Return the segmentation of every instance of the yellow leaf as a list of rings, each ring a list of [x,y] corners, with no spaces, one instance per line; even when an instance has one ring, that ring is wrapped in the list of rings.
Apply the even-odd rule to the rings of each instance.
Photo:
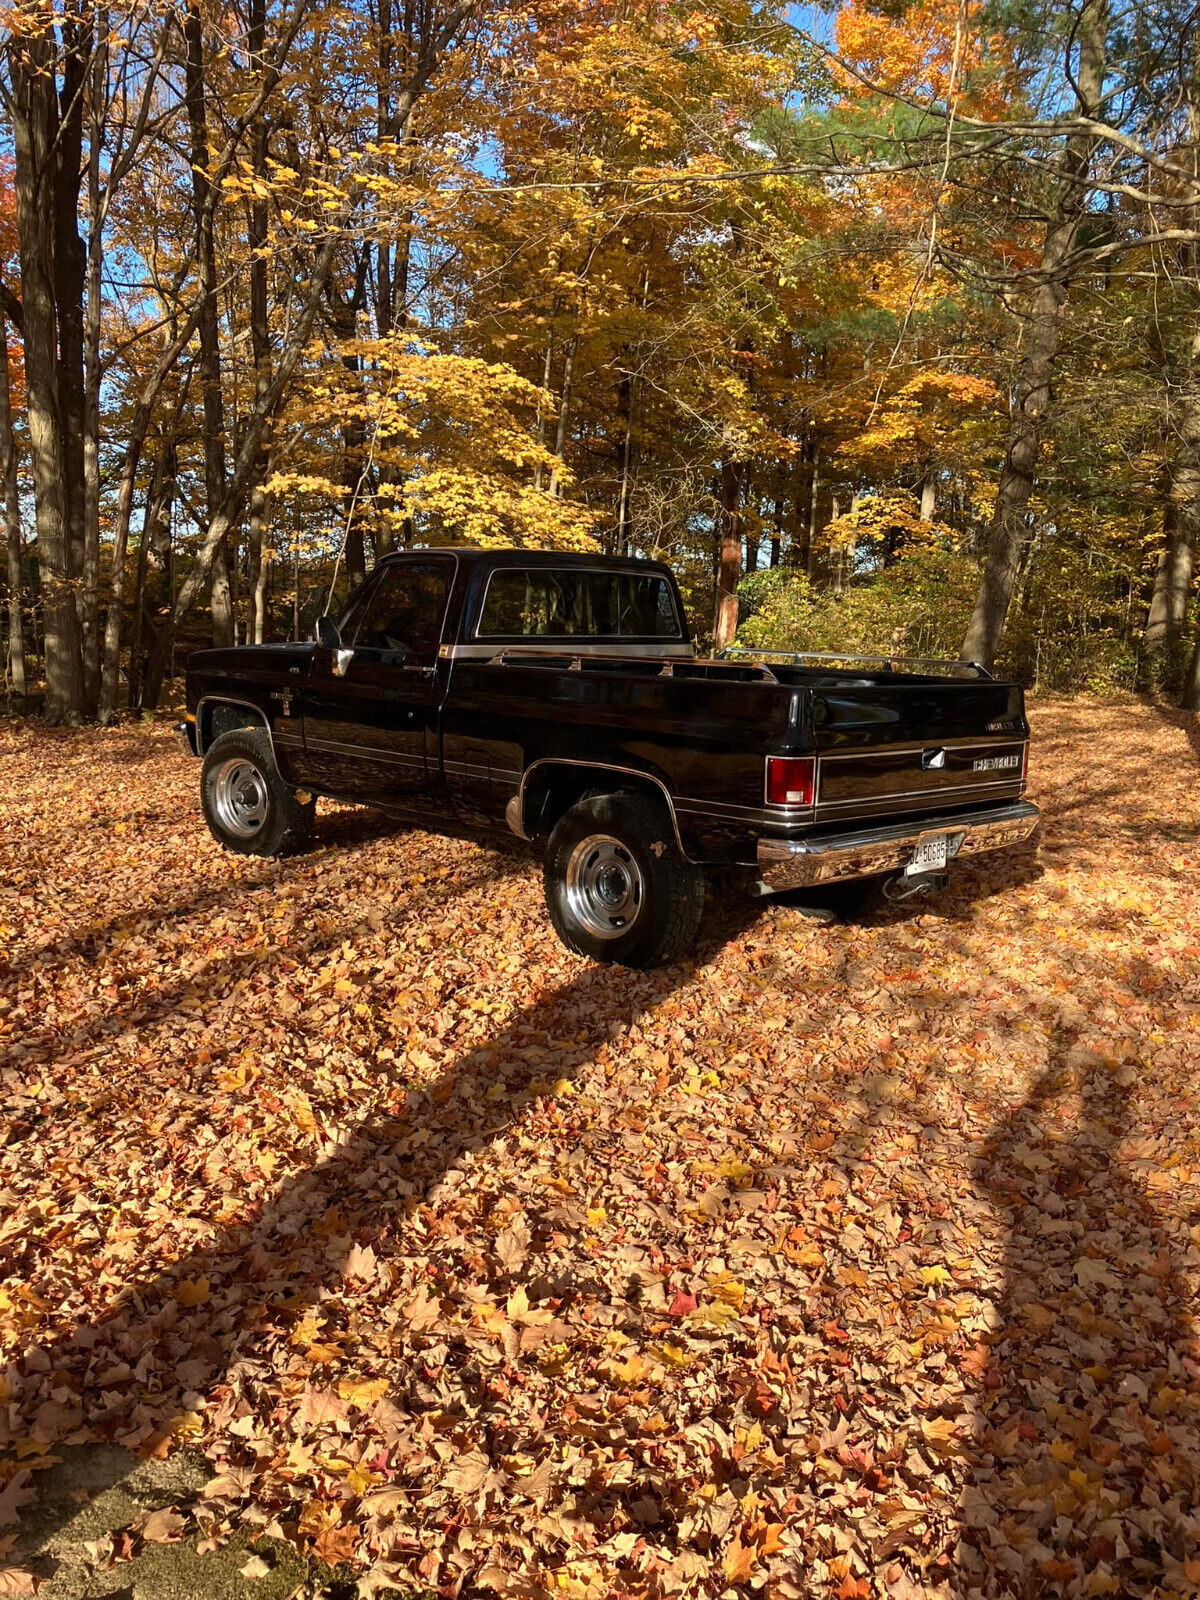
[[[369,1380],[342,1379],[338,1385],[338,1395],[360,1409],[364,1409],[382,1399],[388,1392],[390,1385],[386,1377]]]
[[[600,1370],[602,1375],[610,1381],[622,1386],[628,1386],[636,1383],[645,1375],[647,1368],[645,1360],[636,1352],[623,1362],[612,1359],[601,1364]]]
[[[694,1354],[680,1346],[669,1343],[663,1343],[652,1347],[652,1354],[664,1364],[670,1367],[683,1369],[691,1365],[695,1359]]]
[[[942,1264],[919,1268],[919,1274],[921,1281],[927,1286],[939,1286],[949,1284],[953,1282],[952,1276]]]
[[[688,1320],[707,1324],[718,1329],[723,1329],[738,1317],[738,1309],[724,1301],[708,1301],[688,1313]]]
[[[208,1277],[202,1276],[195,1279],[184,1279],[177,1286],[174,1293],[174,1298],[178,1304],[188,1308],[198,1307],[208,1301],[210,1293],[210,1285]]]
[[[729,1273],[723,1273],[709,1278],[709,1290],[716,1299],[740,1311],[744,1304],[746,1293],[745,1285]]]
[[[928,1444],[934,1449],[945,1454],[958,1454],[961,1450],[961,1444],[955,1437],[959,1423],[953,1419],[936,1418],[923,1420],[921,1424],[922,1432]]]
[[[257,1074],[256,1070],[248,1069],[244,1064],[216,1074],[216,1081],[219,1088],[225,1092],[233,1092],[244,1088]]]

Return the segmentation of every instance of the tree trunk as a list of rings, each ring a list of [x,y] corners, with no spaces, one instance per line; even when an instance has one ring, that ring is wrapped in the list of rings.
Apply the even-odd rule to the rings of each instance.
[[[12,695],[23,699],[27,692],[23,624],[21,605],[23,582],[23,558],[19,498],[17,449],[11,406],[6,322],[0,310],[0,481],[4,497],[7,560],[8,622],[7,674]]]
[[[1178,686],[1183,666],[1184,635],[1195,552],[1200,533],[1200,311],[1193,312],[1193,331],[1189,347],[1186,375],[1172,412],[1177,442],[1170,468],[1164,515],[1164,540],[1157,567],[1145,626],[1142,677],[1143,687]]]
[[[742,540],[742,516],[741,511],[743,468],[742,463],[727,461],[721,467],[720,539],[714,620],[714,652],[719,652],[732,643],[736,633],[738,618],[737,586],[741,575]]]
[[[760,549],[760,535],[747,530],[745,534],[745,557],[744,570],[748,573],[756,572],[758,568]]]
[[[271,357],[266,249],[268,240],[268,202],[255,196],[249,206],[248,237],[250,252],[250,333],[255,375],[255,405],[260,406],[270,380]],[[247,586],[250,598],[248,637],[252,643],[263,643],[265,630],[263,603],[265,591],[264,551],[269,509],[264,485],[269,474],[270,438],[267,426],[257,460],[249,502]],[[263,78],[265,67],[266,0],[249,0],[248,55],[252,66]],[[265,115],[258,116],[253,127],[252,158],[254,172],[261,184],[267,181],[268,128]]]
[[[630,513],[633,417],[634,402],[632,374],[623,372],[620,383],[620,398],[624,419],[624,423],[620,457],[620,473],[615,546],[615,553],[620,556],[628,556],[631,540]]]
[[[379,241],[376,247],[376,323],[381,339],[403,331],[409,322],[412,211],[403,211],[397,237]],[[379,0],[376,123],[379,141],[388,141],[403,149],[411,133],[411,103],[403,117],[395,116],[390,92],[395,71],[392,0]],[[400,482],[395,459],[400,444],[394,435],[384,434],[375,441],[379,486],[389,491],[398,488]],[[376,559],[395,549],[394,529],[386,514],[374,518],[374,543]],[[346,554],[348,578],[353,556],[359,573],[366,574],[362,524],[348,533]],[[411,1],[404,6],[402,25],[406,63],[412,60],[416,44],[416,19]],[[399,493],[386,492],[377,498],[377,505],[388,507],[391,515],[402,499]],[[410,170],[409,163],[401,161],[401,171]]]
[[[82,710],[85,717],[94,714],[96,678],[84,654],[84,643],[90,632],[94,669],[96,630],[96,597],[87,593],[85,575],[86,526],[85,449],[86,415],[84,364],[85,289],[87,277],[87,252],[78,228],[80,194],[83,180],[83,129],[92,36],[87,0],[74,0],[75,16],[68,15],[60,24],[63,43],[59,125],[51,195],[55,217],[54,275],[58,346],[60,425],[62,429],[68,567],[80,623],[81,647]]]
[[[79,617],[74,589],[68,518],[67,463],[64,446],[56,271],[56,212],[51,202],[56,186],[59,123],[56,90],[56,52],[50,19],[38,30],[10,39],[7,46],[13,92],[12,126],[15,155],[14,183],[21,272],[26,391],[36,518],[37,552],[42,596],[46,686],[45,715],[50,722],[81,721],[84,707]]]
[[[100,152],[103,144],[107,71],[107,12],[99,6],[95,17],[99,34],[91,66],[88,107],[89,158],[87,172],[88,200],[88,228],[84,348],[83,463],[83,519],[81,641],[85,702],[89,715],[96,711],[100,698],[99,578],[100,560],[100,465],[101,317],[104,210],[101,187]]]
[[[151,551],[162,532],[161,526],[164,514],[169,518],[174,485],[173,442],[160,434],[153,471],[147,492],[141,534],[139,538],[133,602],[134,624],[129,650],[128,701],[130,708],[141,706],[144,663],[143,654],[147,576]]]
[[[804,563],[806,576],[811,582],[814,572],[816,540],[818,529],[818,503],[820,479],[820,451],[819,440],[814,438],[812,446],[812,465],[807,533],[807,540]]]
[[[171,653],[172,631],[170,608],[174,586],[173,511],[178,475],[177,442],[173,435],[164,440],[163,476],[154,518],[143,530],[146,552],[146,588],[149,592],[151,576],[157,575],[159,588],[164,601],[157,624],[151,623],[151,638],[140,686],[138,704],[148,709],[157,706]]]
[[[548,486],[549,494],[553,497],[559,496],[561,480],[561,465],[565,451],[573,387],[574,370],[579,338],[576,332],[568,343],[564,357],[563,375],[556,431],[555,452],[558,462],[552,470]]]
[[[544,356],[541,387],[543,394],[549,394],[552,377],[554,349],[554,326],[552,317],[548,331]],[[537,416],[536,433],[537,444],[541,447],[545,442],[545,410],[543,400],[539,395]],[[543,467],[540,459],[535,466],[534,481],[534,489],[540,491],[542,485]]]
[[[137,473],[148,420],[147,416],[135,416],[127,448],[118,495],[113,544],[110,592],[104,637],[102,678],[99,699],[99,719],[106,724],[114,720],[118,700],[120,645],[124,600],[124,582],[128,537]]]
[[[198,303],[180,325],[175,323],[171,342],[165,347],[139,395],[129,422],[114,524],[110,595],[104,634],[99,711],[101,721],[107,723],[113,719],[117,707],[121,632],[123,621],[126,556],[137,475],[154,408],[162,387],[196,329],[201,309]]]
[[[1192,516],[1181,522],[1176,504],[1178,484],[1173,471],[1170,496],[1164,508],[1164,543],[1159,555],[1144,633],[1144,648],[1141,672],[1142,687],[1150,689],[1177,681],[1194,557],[1195,515],[1200,506],[1200,481],[1187,484],[1193,501]],[[1200,476],[1194,466],[1190,477]]]
[[[936,486],[932,472],[928,472],[922,481],[920,503],[920,519],[925,522],[933,522],[936,512]]]
[[[843,596],[846,589],[850,551],[847,545],[839,542],[835,550],[830,548],[834,566],[832,592],[839,598]],[[856,490],[851,493],[850,512],[855,512],[859,503],[860,495]],[[835,498],[832,505],[832,519],[836,521],[839,514],[838,502]]]
[[[199,321],[200,365],[203,398],[206,505],[210,526],[226,495],[225,421],[222,386],[213,208],[210,204],[209,146],[204,75],[205,63],[202,19],[199,0],[188,0],[184,31],[186,45],[185,92],[190,140],[193,215],[196,231],[196,255],[203,302]],[[229,540],[227,528],[214,552],[211,565],[211,601],[213,644],[219,647],[234,643],[233,615],[229,579]]]
[[[1028,506],[1036,477],[1039,453],[1052,396],[1052,380],[1059,349],[1062,313],[1073,269],[1072,256],[1089,197],[1088,178],[1096,138],[1085,131],[1068,137],[1054,212],[1049,218],[1039,268],[1039,281],[1029,317],[1027,342],[1016,380],[1008,443],[989,531],[985,569],[976,605],[959,658],[992,667],[1021,569],[1021,559],[1028,532]],[[1109,0],[1084,0],[1078,25],[1079,60],[1075,81],[1078,113],[1088,118],[1097,114],[1104,90]]]
[[[1183,709],[1193,711],[1200,711],[1200,629],[1197,629],[1197,636],[1195,645],[1186,674],[1180,703]]]

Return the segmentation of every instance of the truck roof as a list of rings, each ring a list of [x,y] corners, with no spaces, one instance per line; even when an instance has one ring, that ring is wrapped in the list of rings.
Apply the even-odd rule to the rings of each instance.
[[[573,552],[511,547],[494,549],[460,546],[441,546],[392,552],[380,559],[380,564],[411,556],[451,554],[468,564],[510,565],[536,568],[547,567],[564,568],[626,567],[671,572],[666,563],[642,557],[609,555],[602,552]]]

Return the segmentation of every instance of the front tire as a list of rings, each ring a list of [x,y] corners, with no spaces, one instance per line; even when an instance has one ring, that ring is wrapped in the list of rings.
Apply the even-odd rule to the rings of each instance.
[[[602,963],[645,969],[681,959],[692,950],[704,907],[704,875],[681,855],[666,808],[646,795],[619,793],[586,797],[570,808],[557,823],[548,842],[544,865],[544,885],[547,908],[557,935],[568,949]]]
[[[216,739],[205,754],[201,779],[202,808],[210,833],[223,847],[238,854],[270,857],[292,854],[302,848],[311,834],[315,808],[313,799],[301,804],[296,791],[284,782],[276,768],[270,738],[264,729],[246,728],[229,731]]]

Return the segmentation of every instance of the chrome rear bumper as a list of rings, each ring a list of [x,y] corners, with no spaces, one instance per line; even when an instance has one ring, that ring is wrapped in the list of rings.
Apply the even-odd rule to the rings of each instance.
[[[773,891],[847,880],[902,870],[923,835],[948,835],[947,860],[1023,842],[1035,832],[1041,813],[1031,802],[1021,801],[985,810],[903,820],[854,832],[787,840],[760,838],[756,852],[761,880]]]

